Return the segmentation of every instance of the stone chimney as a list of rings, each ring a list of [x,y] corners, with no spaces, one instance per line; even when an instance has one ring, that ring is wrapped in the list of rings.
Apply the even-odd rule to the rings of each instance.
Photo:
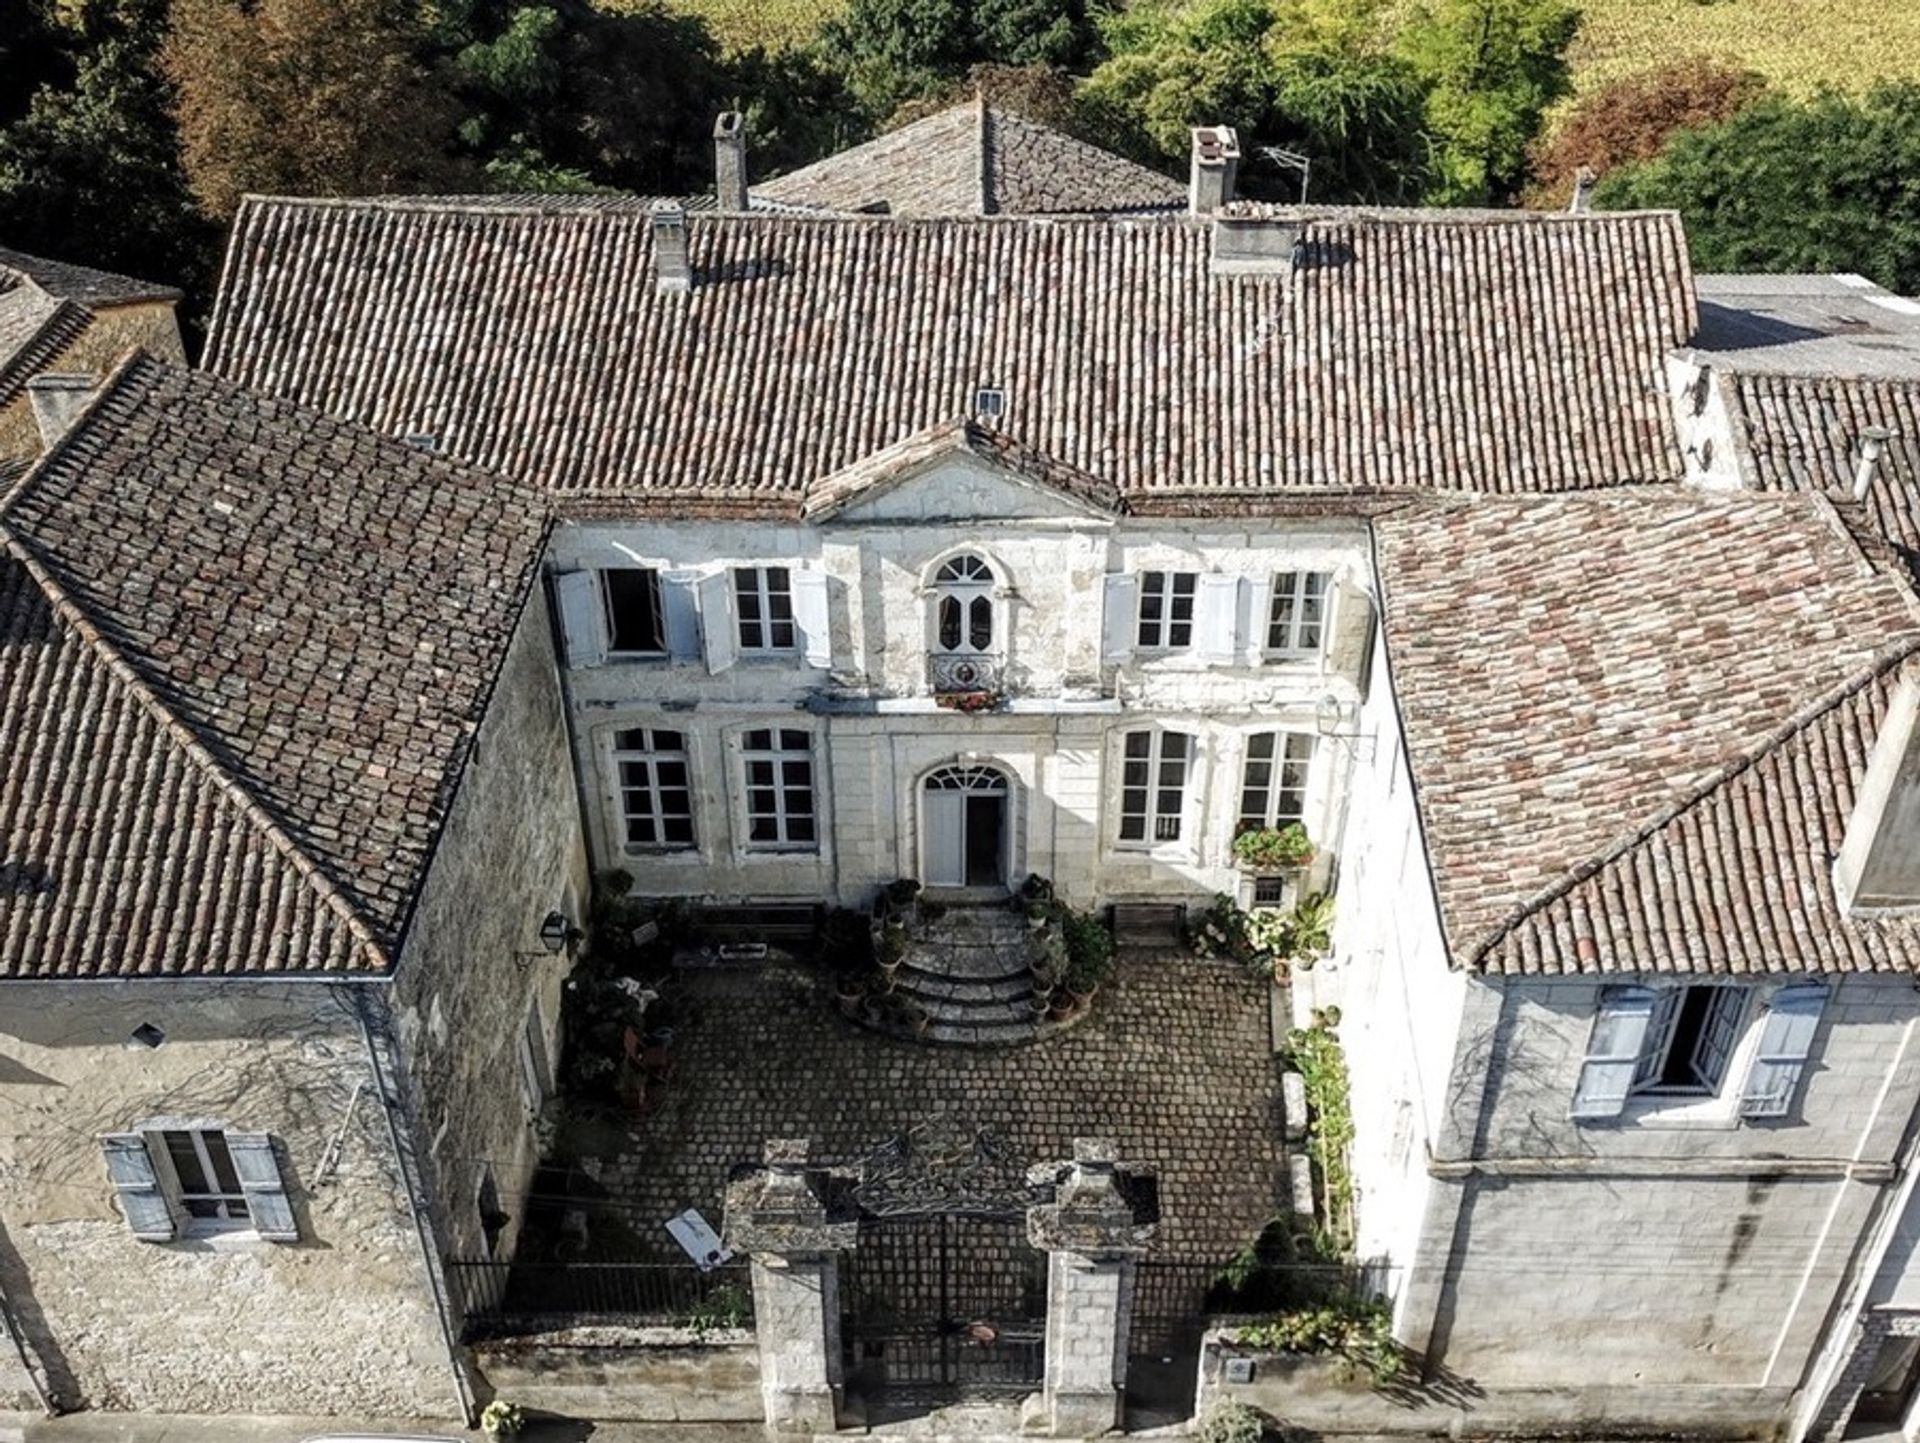
[[[661,293],[689,291],[693,287],[685,211],[679,204],[665,204],[654,208],[650,220],[657,288]]]
[[[1236,130],[1227,126],[1194,127],[1192,135],[1190,194],[1190,213],[1196,215],[1214,214],[1233,199],[1238,165],[1241,155]]]
[[[92,399],[99,384],[98,378],[92,374],[69,373],[44,373],[28,379],[27,386],[34,416],[40,431],[44,448],[50,449],[69,430]]]
[[[726,111],[717,117],[714,129],[716,195],[718,208],[722,212],[743,212],[749,210],[749,199],[746,164],[746,126],[744,116],[738,111]]]
[[[1892,432],[1881,426],[1863,427],[1859,435],[1859,450],[1852,486],[1852,498],[1857,501],[1864,500],[1874,481],[1887,444],[1892,438]]]
[[[1570,213],[1583,214],[1590,212],[1592,194],[1597,184],[1598,175],[1592,168],[1583,166],[1576,173],[1573,190],[1569,206]]]
[[[1920,678],[1910,674],[1895,688],[1870,756],[1832,873],[1840,906],[1853,915],[1920,911]]]

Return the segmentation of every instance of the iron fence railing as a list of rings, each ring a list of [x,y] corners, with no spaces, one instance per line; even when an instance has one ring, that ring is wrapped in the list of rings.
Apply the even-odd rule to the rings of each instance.
[[[928,658],[928,669],[931,688],[935,694],[999,693],[1005,690],[1004,660],[997,655],[985,653],[933,653]]]
[[[750,1326],[753,1318],[749,1266],[742,1261],[703,1271],[690,1263],[513,1263],[494,1261],[456,1260],[445,1264],[451,1291],[465,1319],[468,1337],[491,1337],[592,1325],[677,1325],[708,1329]]]

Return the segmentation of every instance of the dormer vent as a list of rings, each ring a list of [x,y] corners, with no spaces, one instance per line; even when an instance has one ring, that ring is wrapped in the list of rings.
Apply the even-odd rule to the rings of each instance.
[[[664,204],[653,210],[650,221],[657,289],[661,292],[683,292],[691,289],[692,279],[685,209],[677,204]]]
[[[713,133],[715,160],[715,183],[717,206],[720,212],[743,212],[750,209],[746,162],[746,124],[744,116],[739,111],[725,111],[717,117]]]
[[[1892,439],[1893,432],[1881,427],[1869,426],[1862,429],[1859,435],[1858,457],[1852,485],[1852,496],[1857,501],[1864,500],[1875,479],[1888,442]]]
[[[974,418],[984,421],[997,421],[1004,416],[1006,408],[1006,392],[1000,387],[982,386],[976,390],[974,400]]]
[[[40,432],[43,446],[50,449],[72,426],[90,402],[99,384],[98,378],[91,374],[50,372],[31,377],[26,383],[32,411]]]
[[[1241,155],[1237,132],[1230,126],[1193,127],[1191,134],[1190,214],[1206,215],[1215,214],[1234,198],[1237,170]]]

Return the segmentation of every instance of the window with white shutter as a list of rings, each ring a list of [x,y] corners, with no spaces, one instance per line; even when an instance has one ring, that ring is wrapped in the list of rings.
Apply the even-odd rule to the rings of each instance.
[[[1778,988],[1769,1002],[1760,1040],[1743,1089],[1741,1114],[1748,1117],[1779,1117],[1788,1114],[1798,1093],[1829,992],[1824,984],[1797,984]]]
[[[1139,573],[1136,642],[1138,649],[1153,651],[1185,650],[1193,645],[1199,577],[1196,572],[1148,571]]]
[[[604,611],[599,584],[594,573],[586,571],[558,573],[554,578],[554,595],[564,641],[568,667],[575,669],[597,666],[604,662],[607,652],[607,637]]]
[[[1735,1109],[1747,1116],[1781,1115],[1790,1104],[1804,1067],[1825,994],[1824,987],[1789,987],[1778,992],[1756,1040],[1752,986],[1716,982],[1664,987],[1616,987],[1605,989],[1575,1100],[1573,1117],[1617,1117],[1631,1104],[1635,1116],[1733,1119]],[[1737,1059],[1750,1056],[1744,1085],[1732,1086]]]
[[[258,1236],[269,1241],[296,1241],[299,1237],[298,1227],[283,1182],[271,1138],[264,1134],[232,1133],[225,1135],[233,1169],[244,1195],[246,1211]]]
[[[166,1128],[151,1132],[107,1135],[101,1141],[109,1172],[131,1232],[145,1241],[168,1241],[177,1237],[248,1231],[267,1241],[296,1241],[300,1235],[270,1136],[213,1128]]]
[[[740,651],[747,653],[787,653],[795,650],[799,639],[794,614],[790,569],[781,565],[734,568],[735,609]]]
[[[710,673],[717,674],[731,668],[738,659],[739,649],[733,614],[734,585],[731,571],[722,570],[702,576],[695,586],[705,660]]]
[[[1619,1117],[1631,1092],[1657,1002],[1653,989],[1629,986],[1604,988],[1570,1112],[1576,1120]]]
[[[1198,578],[1197,620],[1195,652],[1205,662],[1230,665],[1238,659],[1240,611],[1241,577],[1206,573]]]
[[[800,634],[800,644],[805,661],[811,667],[826,669],[832,665],[832,653],[827,576],[819,571],[798,571],[791,577],[793,617]]]
[[[1102,657],[1106,663],[1125,662],[1132,655],[1135,621],[1137,585],[1134,577],[1126,574],[1110,574],[1105,578]]]
[[[1273,579],[1266,625],[1266,651],[1275,656],[1299,656],[1317,654],[1323,646],[1329,574],[1320,572],[1289,572],[1276,574]]]

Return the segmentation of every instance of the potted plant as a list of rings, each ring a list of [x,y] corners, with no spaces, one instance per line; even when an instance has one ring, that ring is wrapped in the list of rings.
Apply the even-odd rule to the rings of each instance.
[[[1036,984],[1028,999],[1029,1008],[1036,1021],[1044,1020],[1051,1011],[1051,989],[1041,985],[1037,977]]]
[[[1294,965],[1306,970],[1331,948],[1334,908],[1333,898],[1328,893],[1315,893],[1302,898],[1295,906],[1289,916],[1285,939],[1288,958]]]
[[[1030,966],[1036,985],[1044,989],[1049,989],[1060,981],[1065,969],[1067,959],[1065,943],[1058,931],[1048,931],[1041,934],[1039,946],[1034,950]]]
[[[486,1437],[499,1443],[508,1443],[518,1437],[524,1425],[524,1414],[519,1406],[502,1399],[496,1399],[485,1407],[481,1415],[481,1428]]]
[[[876,960],[880,968],[889,974],[897,970],[902,963],[908,946],[908,935],[905,927],[898,927],[891,924],[884,928],[875,949]]]
[[[1064,984],[1084,1005],[1110,977],[1114,969],[1113,940],[1109,928],[1096,916],[1069,910],[1063,914],[1063,939],[1066,957],[1064,975]]]
[[[921,890],[921,884],[914,878],[901,878],[887,884],[884,894],[894,910],[903,912],[909,909]]]
[[[1063,1021],[1073,1013],[1078,1005],[1072,993],[1064,986],[1056,986],[1049,995],[1049,1010],[1048,1015],[1051,1020]]]
[[[1315,856],[1315,848],[1304,826],[1296,821],[1277,828],[1251,828],[1239,833],[1232,842],[1232,853],[1237,863],[1253,872],[1272,872],[1301,868],[1310,864]]]
[[[1035,931],[1043,929],[1048,921],[1050,908],[1046,901],[1031,898],[1024,903],[1024,912],[1029,929]]]
[[[1052,901],[1054,894],[1053,885],[1049,879],[1037,873],[1030,873],[1021,884],[1019,895],[1023,902],[1042,901]]]
[[[851,1013],[857,1009],[867,990],[865,984],[860,977],[850,972],[841,972],[835,981],[835,998],[843,1012]]]

